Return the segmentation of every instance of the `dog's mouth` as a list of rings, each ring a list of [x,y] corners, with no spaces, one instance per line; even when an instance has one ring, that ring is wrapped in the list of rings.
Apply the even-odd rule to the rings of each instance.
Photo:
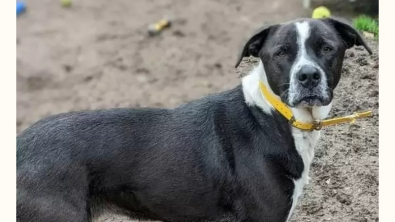
[[[300,94],[296,96],[294,96],[291,101],[291,99],[289,99],[289,95],[283,98],[281,98],[285,104],[286,103],[289,107],[301,107],[299,108],[308,107],[313,107],[324,106],[329,105],[332,99],[332,95],[327,96],[316,94],[308,93],[310,94],[303,94],[305,95]]]
[[[283,103],[284,103],[290,107],[296,108],[300,108],[326,106],[330,104],[333,98],[333,89],[329,87],[316,87],[312,89],[305,88],[301,87],[294,88],[289,88],[283,89],[284,91],[280,93],[280,97]]]
[[[298,102],[297,100],[296,106],[305,107],[322,106],[324,106],[326,101],[325,100],[323,97],[319,96],[308,96],[301,98]]]

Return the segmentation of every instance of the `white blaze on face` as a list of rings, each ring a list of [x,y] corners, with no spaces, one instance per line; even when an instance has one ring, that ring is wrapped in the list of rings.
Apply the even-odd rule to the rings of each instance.
[[[310,58],[307,52],[306,47],[306,42],[310,35],[310,27],[308,22],[304,21],[305,22],[301,22],[295,23],[296,29],[297,39],[298,51],[297,56],[293,65],[291,68],[290,75],[289,99],[289,103],[292,104],[294,103],[298,93],[298,88],[301,87],[298,82],[297,75],[296,75],[301,68],[307,66],[311,66],[316,68],[319,70],[321,77],[321,81],[318,86],[320,92],[321,92],[322,96],[327,97],[325,90],[327,86],[327,82],[325,73],[319,65]]]

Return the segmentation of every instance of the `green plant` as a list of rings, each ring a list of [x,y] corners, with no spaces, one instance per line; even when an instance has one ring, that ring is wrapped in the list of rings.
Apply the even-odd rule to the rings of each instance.
[[[365,15],[360,15],[362,16],[359,16],[353,20],[353,24],[355,28],[361,31],[369,32],[374,34],[375,38],[378,39],[379,33],[379,26],[378,21],[370,17]]]

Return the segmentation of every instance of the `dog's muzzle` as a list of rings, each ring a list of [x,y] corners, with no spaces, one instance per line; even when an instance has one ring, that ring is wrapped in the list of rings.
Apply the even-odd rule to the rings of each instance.
[[[302,67],[295,73],[294,78],[294,84],[291,84],[290,93],[291,95],[288,96],[288,105],[292,107],[302,107],[323,106],[328,105],[331,101],[332,98],[331,93],[324,80],[324,74],[321,70],[314,66],[308,65]]]

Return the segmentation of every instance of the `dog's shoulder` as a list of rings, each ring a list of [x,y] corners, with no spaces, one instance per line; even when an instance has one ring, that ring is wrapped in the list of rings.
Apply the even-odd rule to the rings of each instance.
[[[246,104],[245,101],[241,85],[239,85],[231,89],[218,93],[214,93],[201,98],[181,105],[173,110],[178,113],[189,114],[198,114],[202,115],[206,114],[210,114],[214,115],[220,113],[226,112],[228,115],[232,113],[240,111],[240,108],[244,108]]]

